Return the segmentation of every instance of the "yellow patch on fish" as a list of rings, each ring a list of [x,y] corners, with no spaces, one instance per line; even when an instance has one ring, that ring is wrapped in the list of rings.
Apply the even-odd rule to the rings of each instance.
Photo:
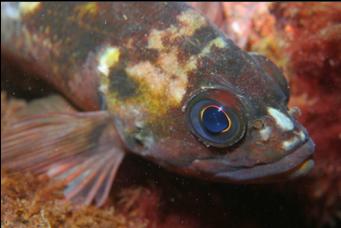
[[[110,68],[114,67],[119,61],[120,53],[119,49],[116,47],[107,47],[104,51],[99,57],[99,64],[97,68],[98,70],[106,76],[110,75],[109,74]]]
[[[143,81],[149,84],[150,84],[151,91],[156,94],[159,94],[165,87],[165,83],[167,79],[167,77],[163,71],[159,68],[156,67],[148,61],[146,61],[137,64],[133,66],[126,69],[126,71],[128,75],[129,76],[137,81]]]
[[[150,34],[148,38],[148,44],[147,48],[152,49],[162,50],[165,49],[165,45],[164,45],[163,41],[166,37],[171,41],[180,36],[179,29],[173,25],[171,26],[165,30],[159,30],[153,29]]]
[[[41,2],[20,2],[19,5],[20,11],[22,15],[30,14],[35,12],[40,8],[41,4]]]
[[[149,96],[145,101],[153,104],[151,112],[155,114],[163,114],[170,107],[174,107],[180,104],[181,101],[186,92],[188,83],[188,73],[196,68],[196,65],[189,61],[188,63],[182,64],[178,61],[177,54],[177,48],[166,53],[161,53],[155,65],[148,61],[141,62],[132,66],[126,68],[127,75],[135,81],[139,83],[141,95],[143,97]]]
[[[195,31],[204,26],[207,24],[206,19],[201,15],[195,11],[191,9],[186,11],[185,11],[182,13],[177,17],[178,21],[182,24],[182,26],[179,31],[180,34],[184,35],[189,36],[193,35]]]
[[[138,84],[138,92],[139,96],[130,98],[125,101],[126,106],[130,106],[138,107],[145,112],[149,113],[149,117],[153,118],[164,114],[171,108],[181,105],[182,100],[186,93],[188,85],[188,78],[190,73],[197,69],[197,65],[199,58],[209,54],[213,46],[220,48],[224,48],[226,44],[222,37],[215,38],[204,47],[198,55],[190,56],[187,61],[183,60],[179,61],[178,56],[180,48],[172,42],[179,38],[191,37],[197,30],[208,24],[204,17],[192,10],[187,10],[177,16],[178,23],[175,25],[171,25],[167,28],[163,30],[152,29],[149,35],[147,48],[159,51],[158,58],[155,62],[145,61],[129,64],[125,69],[127,76]],[[112,99],[118,101],[112,92]],[[131,45],[131,39],[127,43]]]
[[[176,25],[171,25],[164,30],[153,29],[148,36],[148,43],[147,48],[151,49],[155,49],[159,51],[159,56],[155,66],[148,62],[139,63],[126,69],[127,73],[131,78],[151,87],[148,89],[153,94],[164,97],[168,101],[165,103],[165,100],[159,101],[160,105],[160,108],[166,108],[167,104],[173,107],[180,104],[181,101],[187,90],[188,78],[188,73],[196,69],[198,56],[193,56],[185,63],[180,64],[178,60],[178,47],[171,44],[175,39],[181,37],[190,37],[199,29],[207,25],[206,19],[195,11],[190,9],[177,16],[178,24]],[[217,47],[222,45],[218,41],[214,43]],[[209,46],[205,52],[209,51]],[[161,100],[157,97],[153,99]]]
[[[98,7],[97,3],[93,2],[88,2],[90,3],[86,3],[75,8],[76,12],[80,18],[82,18],[87,15],[96,15],[98,11]]]
[[[214,46],[218,48],[224,48],[226,46],[226,42],[220,37],[218,37],[209,42],[207,46],[203,49],[199,55],[202,56],[204,56],[210,53],[212,46]]]
[[[130,66],[126,68],[126,73],[130,78],[139,83],[141,97],[143,97],[142,102],[147,102],[146,106],[149,107],[149,112],[157,115],[161,115],[166,112],[169,108],[178,106],[181,102],[186,92],[188,84],[188,76],[190,72],[196,70],[199,58],[208,55],[210,52],[212,47],[223,48],[226,46],[226,42],[221,37],[217,37],[209,42],[201,51],[198,55],[193,55],[185,62],[179,62],[178,55],[179,48],[175,46],[172,49],[160,51],[158,58],[154,64],[148,61],[144,61]],[[153,41],[153,46],[163,48],[163,44],[155,39]],[[154,30],[153,38],[157,37],[156,33]]]
[[[99,56],[97,69],[101,74],[100,81],[101,79],[101,81],[99,89],[101,92],[106,93],[108,88],[109,81],[108,77],[110,72],[110,69],[114,67],[118,64],[120,56],[120,52],[119,49],[120,48],[108,46]]]
[[[171,42],[179,37],[185,37],[192,36],[195,31],[208,24],[205,18],[199,14],[192,10],[188,10],[181,13],[177,18],[179,25],[172,25],[168,28],[164,30],[159,30],[153,29],[149,35],[148,40],[148,44],[147,48],[161,50],[165,49],[167,45],[163,41],[165,38]]]
[[[153,29],[149,36],[148,43],[148,44],[147,48],[151,49],[155,49],[160,50],[164,48],[162,39],[164,36],[165,31],[161,31],[159,30]]]
[[[190,57],[188,62],[187,63],[188,66],[191,66],[192,69],[195,69],[199,58],[205,56],[209,55],[211,51],[212,46],[214,46],[218,48],[222,48],[226,47],[226,43],[221,37],[217,37],[209,42],[201,51],[198,55],[194,55]]]
[[[188,73],[196,68],[196,64],[192,64],[192,62],[188,62],[183,65],[178,62],[177,52],[176,48],[167,53],[161,53],[157,63],[167,75],[167,81],[168,89],[167,93],[171,99],[175,102],[176,105],[180,103],[182,99],[186,92],[188,81]]]

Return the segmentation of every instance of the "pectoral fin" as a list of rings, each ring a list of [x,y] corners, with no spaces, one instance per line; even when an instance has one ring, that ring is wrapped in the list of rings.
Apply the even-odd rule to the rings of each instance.
[[[94,200],[97,206],[101,206],[106,200],[116,173],[124,155],[119,138],[114,127],[111,123],[111,119],[107,112],[102,111],[85,113],[75,112],[62,113],[58,112],[50,113],[29,115],[21,118],[10,124],[1,135],[1,163],[4,167],[14,171],[31,171],[37,173],[46,173],[51,177],[63,180],[66,185],[64,192],[66,198],[80,204],[89,204]]]

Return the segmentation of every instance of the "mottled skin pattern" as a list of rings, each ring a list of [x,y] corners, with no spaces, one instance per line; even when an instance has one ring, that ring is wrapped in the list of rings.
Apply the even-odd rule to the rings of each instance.
[[[1,7],[1,50],[37,68],[41,75],[80,108],[87,111],[99,109],[101,97],[105,98],[107,110],[112,114],[114,125],[128,150],[152,160],[161,165],[180,173],[213,180],[228,181],[254,181],[259,179],[276,178],[280,175],[290,176],[295,171],[304,173],[311,168],[311,161],[307,163],[313,151],[313,144],[306,131],[294,118],[288,110],[287,105],[289,94],[288,86],[280,70],[268,60],[255,54],[248,54],[237,47],[202,16],[186,5],[179,3],[94,3],[80,4],[41,3],[30,7],[14,4]],[[247,129],[243,139],[230,148],[220,148],[208,147],[190,132],[186,115],[186,105],[194,95],[204,91],[213,89],[224,91],[222,97],[213,97],[218,101],[223,97],[236,102],[229,104],[245,116]],[[269,108],[276,110],[279,115],[269,113]]]

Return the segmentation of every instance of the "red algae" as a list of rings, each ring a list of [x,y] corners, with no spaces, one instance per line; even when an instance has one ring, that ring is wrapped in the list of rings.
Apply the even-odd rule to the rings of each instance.
[[[341,158],[340,154],[341,142],[341,22],[341,5],[337,3],[292,3],[288,4],[276,4],[271,11],[277,20],[277,27],[286,42],[285,52],[288,57],[289,61],[286,67],[290,77],[292,96],[290,106],[299,106],[303,114],[300,118],[308,129],[316,144],[316,167],[309,176],[309,184],[306,189],[309,200],[307,211],[319,225],[336,225],[336,220],[340,219],[341,191]]]

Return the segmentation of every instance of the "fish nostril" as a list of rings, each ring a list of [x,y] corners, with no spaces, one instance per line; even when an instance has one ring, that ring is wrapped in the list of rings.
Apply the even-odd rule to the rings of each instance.
[[[258,130],[262,130],[263,129],[265,125],[263,120],[261,119],[256,119],[258,120],[253,121],[252,125],[251,123],[252,127],[253,127]]]

